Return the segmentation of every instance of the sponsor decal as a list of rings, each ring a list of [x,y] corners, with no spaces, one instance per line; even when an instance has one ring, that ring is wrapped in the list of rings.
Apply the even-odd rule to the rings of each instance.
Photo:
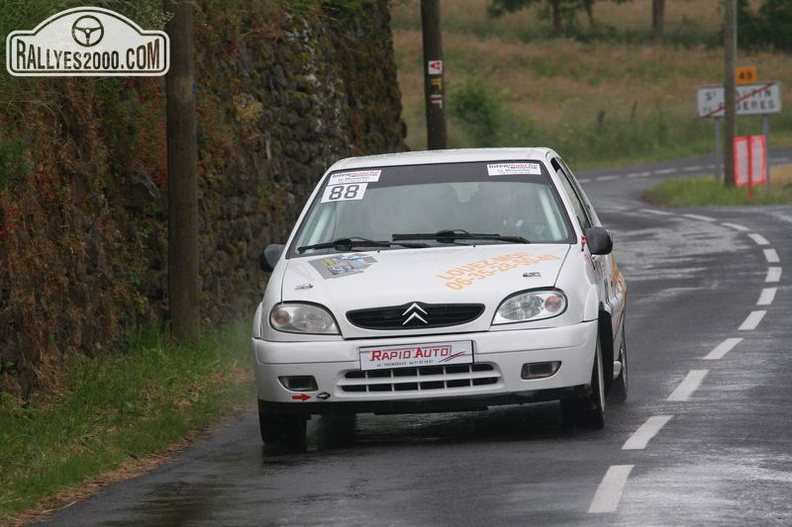
[[[458,341],[454,342],[431,344],[420,344],[411,346],[374,348],[360,348],[361,369],[368,370],[435,365],[460,364],[470,364],[473,359],[472,341]]]
[[[524,175],[538,175],[542,174],[541,167],[538,163],[500,163],[498,164],[487,164],[487,170],[489,176]]]
[[[354,183],[359,183],[378,182],[381,174],[381,170],[362,170],[364,171],[342,172],[331,175],[328,182],[328,185],[334,185]]]
[[[376,258],[360,254],[353,254],[349,255],[342,255],[325,258],[318,258],[309,262],[320,274],[323,278],[327,279],[353,275],[362,273],[367,268],[376,262]]]
[[[15,76],[163,76],[169,70],[169,36],[161,31],[146,31],[128,18],[111,10],[97,7],[77,7],[56,13],[42,22],[31,31],[23,30],[11,31],[6,40],[6,64],[8,72]]]
[[[477,282],[502,273],[524,266],[536,265],[542,262],[559,260],[560,258],[554,255],[536,255],[524,252],[517,252],[477,261],[450,269],[436,276],[445,281],[445,286],[453,290],[461,290]]]

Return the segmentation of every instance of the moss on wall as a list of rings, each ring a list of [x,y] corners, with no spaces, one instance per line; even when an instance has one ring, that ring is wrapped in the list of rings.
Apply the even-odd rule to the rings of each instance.
[[[163,78],[61,78],[53,79],[14,79],[16,97],[0,114],[0,389],[26,397],[36,388],[54,382],[63,359],[75,353],[95,355],[114,345],[126,330],[167,321],[165,98]],[[196,2],[196,45],[202,298],[202,314],[206,324],[216,324],[251,312],[263,288],[263,275],[258,269],[258,253],[269,243],[283,240],[312,187],[330,163],[347,155],[405,150],[403,126],[386,0],[359,2],[337,9],[318,2],[303,2],[298,12],[290,11],[281,2],[203,1]]]

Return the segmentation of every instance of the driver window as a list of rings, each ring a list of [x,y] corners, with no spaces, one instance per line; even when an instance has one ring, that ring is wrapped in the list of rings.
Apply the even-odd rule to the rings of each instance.
[[[561,182],[563,188],[572,205],[580,227],[584,231],[593,225],[592,218],[588,215],[587,208],[573,185],[571,178],[558,161],[553,158],[552,165]]]

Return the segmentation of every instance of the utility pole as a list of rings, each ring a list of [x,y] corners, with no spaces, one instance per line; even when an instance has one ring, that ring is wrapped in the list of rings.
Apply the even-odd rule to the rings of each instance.
[[[444,68],[442,49],[439,0],[421,0],[421,13],[423,41],[425,90],[425,100],[428,149],[442,149],[447,147],[447,133],[444,107],[445,103]]]
[[[173,15],[166,25],[166,31],[170,39],[171,58],[169,71],[166,76],[167,124],[168,232],[168,269],[169,303],[172,336],[181,342],[194,342],[200,338],[200,291],[197,189],[197,136],[194,82],[195,72],[193,28],[193,6],[191,0],[164,0],[164,10]]]
[[[736,66],[737,44],[737,17],[736,0],[724,0],[724,129],[724,185],[729,186],[735,186],[734,140],[736,133]]]

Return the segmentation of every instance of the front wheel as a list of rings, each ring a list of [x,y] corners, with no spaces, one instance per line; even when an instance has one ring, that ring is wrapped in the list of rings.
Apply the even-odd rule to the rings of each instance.
[[[597,341],[589,393],[583,397],[570,399],[562,399],[561,404],[562,420],[565,426],[581,425],[585,427],[598,430],[603,428],[605,423],[605,393],[602,350],[598,336]]]
[[[276,414],[260,412],[259,417],[260,430],[262,441],[267,445],[274,446],[299,447],[305,444],[307,428],[307,417],[299,415],[281,414]]]

